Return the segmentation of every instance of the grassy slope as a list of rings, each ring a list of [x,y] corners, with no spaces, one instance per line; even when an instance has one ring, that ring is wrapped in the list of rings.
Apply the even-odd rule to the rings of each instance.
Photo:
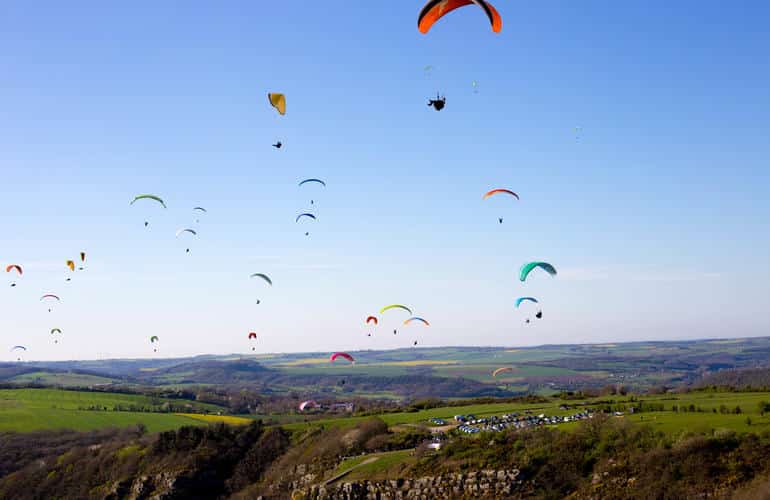
[[[120,394],[67,391],[55,389],[14,389],[0,391],[0,431],[10,431],[25,432],[47,429],[70,429],[84,431],[112,426],[121,427],[142,423],[152,432],[174,429],[184,425],[202,425],[204,421],[189,416],[163,413],[98,411],[86,411],[77,408],[93,405],[105,406],[109,408],[116,404],[129,405],[127,404],[152,405],[153,399],[144,396]],[[198,405],[216,412],[219,408],[213,405]]]

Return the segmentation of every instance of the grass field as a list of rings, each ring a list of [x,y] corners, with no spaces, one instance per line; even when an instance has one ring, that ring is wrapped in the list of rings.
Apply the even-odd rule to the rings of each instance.
[[[26,384],[32,383],[52,386],[69,387],[85,387],[112,383],[113,379],[93,375],[72,373],[54,373],[41,371],[22,374],[8,380],[13,383]]]
[[[408,449],[389,452],[369,454],[344,460],[336,470],[330,475],[333,477],[350,470],[351,472],[345,475],[342,481],[369,480],[387,479],[393,477],[398,477],[398,471],[409,462],[415,460],[413,455],[414,450]]]
[[[188,415],[160,413],[111,411],[91,411],[81,409],[90,406],[98,406],[110,409],[117,405],[145,405],[149,406],[166,401],[139,395],[85,392],[54,389],[9,389],[0,391],[0,431],[28,432],[37,430],[66,429],[85,431],[108,427],[124,427],[141,423],[151,432],[175,429],[184,425],[202,425],[208,422],[202,419],[205,415]],[[194,403],[199,408],[204,408],[210,411],[221,411],[219,407]]]
[[[770,429],[770,414],[760,415],[759,401],[770,401],[770,393],[691,393],[678,395],[669,394],[657,396],[644,396],[640,398],[643,402],[664,404],[664,410],[634,414],[627,414],[623,418],[651,425],[657,429],[670,433],[689,431],[708,433],[724,429],[734,430],[740,432],[759,432]],[[478,417],[485,417],[529,410],[534,414],[543,413],[550,415],[562,416],[576,413],[576,409],[559,410],[559,406],[566,404],[572,406],[583,401],[565,401],[554,399],[544,403],[521,404],[499,403],[437,408],[412,412],[384,414],[378,417],[390,426],[405,424],[428,424],[429,419],[438,417],[450,422],[455,414],[473,414]],[[350,427],[369,417],[342,417],[309,422],[285,424],[284,428],[296,430],[315,425],[322,425],[332,427]],[[630,400],[630,397],[612,396],[586,400],[588,408],[596,406],[599,402],[611,399],[617,404],[623,403],[629,406],[640,404]],[[679,407],[693,405],[703,411],[690,412],[672,411],[675,405]],[[719,413],[720,406],[732,411],[739,406],[741,410],[741,414]],[[567,430],[575,425],[563,425]]]

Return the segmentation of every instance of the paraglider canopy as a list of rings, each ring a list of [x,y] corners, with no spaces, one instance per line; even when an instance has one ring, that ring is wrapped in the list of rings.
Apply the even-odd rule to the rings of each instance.
[[[67,260],[66,263],[67,267],[72,271],[74,271],[75,267],[75,264],[73,260]]]
[[[395,309],[401,309],[408,312],[411,316],[413,314],[411,309],[404,305],[398,304],[392,304],[384,307],[380,310],[380,314],[382,314],[388,310]]]
[[[516,198],[517,200],[520,199],[518,195],[514,192],[508,189],[497,188],[499,189],[494,189],[489,191],[483,195],[483,199],[486,199],[494,195],[503,193],[506,194],[510,195]]]
[[[513,368],[509,367],[502,367],[497,369],[492,372],[492,376],[495,377],[499,374],[505,372],[513,372]]]
[[[281,115],[285,115],[286,111],[286,99],[284,94],[280,93],[268,93],[268,98],[270,103]]]
[[[248,339],[255,339],[257,338],[257,334],[254,332],[250,332],[248,335]]]
[[[542,269],[552,276],[556,276],[557,272],[554,266],[546,262],[539,261],[535,261],[523,265],[520,271],[520,281],[525,282],[529,274],[536,268],[540,268]]]
[[[15,270],[20,276],[24,274],[23,273],[22,267],[16,264],[11,264],[6,267],[6,272],[9,273],[13,270]]]
[[[304,180],[298,183],[300,184],[297,185],[301,186],[307,183],[317,183],[325,187],[326,187],[326,183],[322,180],[314,178],[310,178]]]
[[[366,320],[366,324],[373,322],[375,326],[378,325],[378,320],[377,318],[373,316],[369,316]]]
[[[407,325],[414,321],[420,322],[424,324],[426,326],[430,326],[429,322],[424,319],[420,317],[412,317],[404,321],[404,325]]]
[[[197,235],[197,233],[195,230],[188,228],[184,228],[176,231],[176,237],[178,238],[181,234],[186,233],[184,232],[190,233],[193,235]]]
[[[148,199],[153,200],[159,203],[164,207],[162,208],[167,208],[163,200],[159,197],[155,195],[149,194],[141,194],[139,195],[138,195],[132,200],[130,204],[133,205],[136,201],[144,199]]]
[[[320,407],[316,401],[312,400],[308,400],[301,403],[300,403],[299,407],[299,411],[304,411],[307,407],[311,406],[314,408]]]
[[[317,219],[315,215],[310,213],[301,213],[296,217],[295,222],[299,222],[302,217],[307,217],[312,219],[315,220]]]
[[[254,278],[257,277],[263,280],[271,286],[273,285],[273,283],[271,279],[265,274],[261,273],[255,273],[251,275],[250,274],[250,278]]]
[[[522,303],[526,301],[530,301],[534,303],[539,303],[539,301],[533,297],[519,297],[521,298],[517,298],[515,304],[516,308],[519,308]]]
[[[344,352],[335,352],[337,353],[333,353],[330,357],[330,362],[334,362],[336,359],[340,357],[345,359],[349,361],[354,364],[355,363],[355,359],[349,354]]]
[[[420,12],[418,18],[418,28],[421,33],[426,34],[437,21],[445,15],[457,9],[468,5],[475,4],[483,9],[489,20],[493,32],[498,33],[502,30],[502,21],[501,17],[494,7],[488,1],[482,0],[428,0]]]
[[[153,343],[158,342],[159,340],[158,336],[154,335],[150,337],[150,342]]]

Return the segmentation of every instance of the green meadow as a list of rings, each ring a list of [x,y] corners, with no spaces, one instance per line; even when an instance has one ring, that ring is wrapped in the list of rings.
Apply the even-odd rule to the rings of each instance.
[[[0,389],[0,432],[4,431],[27,432],[39,430],[67,429],[85,431],[109,427],[123,427],[139,424],[145,425],[150,432],[169,430],[186,425],[204,425],[206,421],[188,416],[166,413],[112,411],[116,405],[126,406],[131,405],[156,407],[168,401],[163,399],[129,394],[101,393],[52,389]],[[191,411],[220,411],[219,407],[191,402]],[[84,409],[95,406],[108,409],[96,411]],[[185,403],[175,400],[175,404]]]

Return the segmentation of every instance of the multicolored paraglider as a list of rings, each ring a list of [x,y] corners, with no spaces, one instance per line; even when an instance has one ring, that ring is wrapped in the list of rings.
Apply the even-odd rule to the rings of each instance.
[[[516,200],[520,199],[518,195],[514,192],[508,189],[497,188],[499,189],[494,189],[489,191],[484,194],[482,199],[485,200],[493,196],[500,194],[505,194],[515,198]],[[503,222],[503,218],[499,216],[498,220],[501,225]]]
[[[556,276],[557,272],[554,266],[546,262],[539,261],[535,261],[523,265],[520,271],[520,276],[519,278],[521,282],[525,282],[530,273],[535,269],[539,268],[543,270],[552,276]]]
[[[458,8],[474,4],[480,7],[488,17],[493,32],[498,33],[502,30],[502,19],[498,12],[488,1],[482,0],[428,0],[420,12],[418,18],[418,30],[425,35],[437,21],[447,14]]]
[[[402,323],[405,325],[407,325],[413,322],[419,322],[425,325],[426,326],[430,326],[429,322],[424,319],[420,317],[412,317],[410,318],[409,318]]]
[[[355,364],[355,360],[350,354],[343,352],[336,352],[331,355],[329,361],[333,363],[336,359],[341,358],[345,359],[349,361],[353,364]]]

